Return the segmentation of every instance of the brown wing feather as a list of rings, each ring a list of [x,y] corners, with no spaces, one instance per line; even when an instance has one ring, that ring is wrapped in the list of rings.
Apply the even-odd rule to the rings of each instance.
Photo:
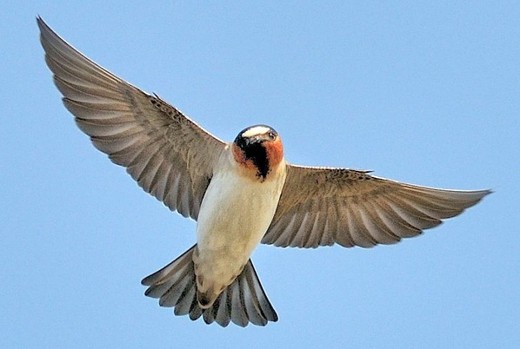
[[[368,172],[345,169],[319,168],[288,165],[287,176],[278,207],[272,222],[262,242],[282,247],[315,247],[337,243],[346,247],[358,246],[369,247],[379,244],[393,244],[404,238],[419,235],[423,230],[439,225],[443,219],[458,215],[465,209],[478,203],[485,195],[490,194],[490,190],[468,191],[445,190],[416,186],[371,176]]]
[[[41,18],[37,19],[41,34],[41,42],[46,54],[45,59],[54,76],[55,84],[63,95],[63,101],[68,110],[74,115],[78,127],[89,136],[96,148],[107,154],[114,163],[126,167],[128,172],[143,189],[162,201],[172,210],[176,210],[183,215],[197,219],[198,213],[202,199],[212,174],[213,167],[224,148],[225,144],[201,128],[176,109],[156,96],[149,95],[112,74],[89,59],[70,46],[46,25]]]

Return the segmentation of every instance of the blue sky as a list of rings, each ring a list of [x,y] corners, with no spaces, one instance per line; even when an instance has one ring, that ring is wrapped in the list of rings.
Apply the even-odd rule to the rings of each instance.
[[[49,1],[44,4],[8,1],[0,17],[0,77],[0,120],[1,240],[0,347],[109,347],[113,348],[174,347],[299,347],[359,348],[520,347],[520,295],[519,196],[520,150],[520,3],[513,1],[390,2],[296,1],[231,2],[213,1],[158,1],[138,4],[120,1]],[[41,15],[53,29],[88,56],[121,77],[148,92],[155,92],[219,137],[230,141],[246,126],[263,122],[272,126],[283,136],[287,160],[294,163],[374,170],[378,176],[429,186],[463,189],[491,188],[496,192],[474,208],[417,238],[371,249],[333,247],[307,250],[260,246],[252,255],[258,274],[281,320],[266,327],[224,328],[175,316],[144,295],[140,280],[189,248],[195,240],[195,223],[169,211],[90,144],[61,103],[44,60],[34,16]]]

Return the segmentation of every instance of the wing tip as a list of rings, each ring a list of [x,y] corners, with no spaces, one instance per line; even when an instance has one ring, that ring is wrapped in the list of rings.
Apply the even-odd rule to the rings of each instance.
[[[491,189],[483,189],[483,190],[463,191],[461,191],[461,193],[470,195],[472,196],[470,201],[467,207],[466,208],[472,207],[473,206],[480,202],[483,198],[495,192]]]
[[[37,15],[36,17],[36,21],[42,35],[49,32],[53,33],[52,29],[50,28],[40,15]]]

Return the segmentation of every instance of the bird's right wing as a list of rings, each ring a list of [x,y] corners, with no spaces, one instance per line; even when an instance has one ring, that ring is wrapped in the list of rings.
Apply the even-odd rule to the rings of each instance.
[[[47,64],[54,75],[54,82],[64,97],[63,101],[68,110],[74,115],[78,127],[89,136],[96,148],[107,154],[114,163],[126,167],[128,172],[144,190],[152,194],[172,210],[176,210],[183,215],[197,219],[201,202],[212,175],[214,166],[224,148],[225,144],[201,128],[175,108],[156,96],[149,95],[107,71],[77,51],[63,40],[38,17],[37,21],[41,34],[41,42],[44,49]]]

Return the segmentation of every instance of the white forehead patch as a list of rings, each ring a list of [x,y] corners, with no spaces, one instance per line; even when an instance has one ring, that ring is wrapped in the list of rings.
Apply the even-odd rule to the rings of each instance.
[[[242,137],[246,137],[247,138],[252,137],[256,135],[261,135],[266,133],[270,131],[270,128],[265,126],[256,126],[249,129],[242,133]]]

